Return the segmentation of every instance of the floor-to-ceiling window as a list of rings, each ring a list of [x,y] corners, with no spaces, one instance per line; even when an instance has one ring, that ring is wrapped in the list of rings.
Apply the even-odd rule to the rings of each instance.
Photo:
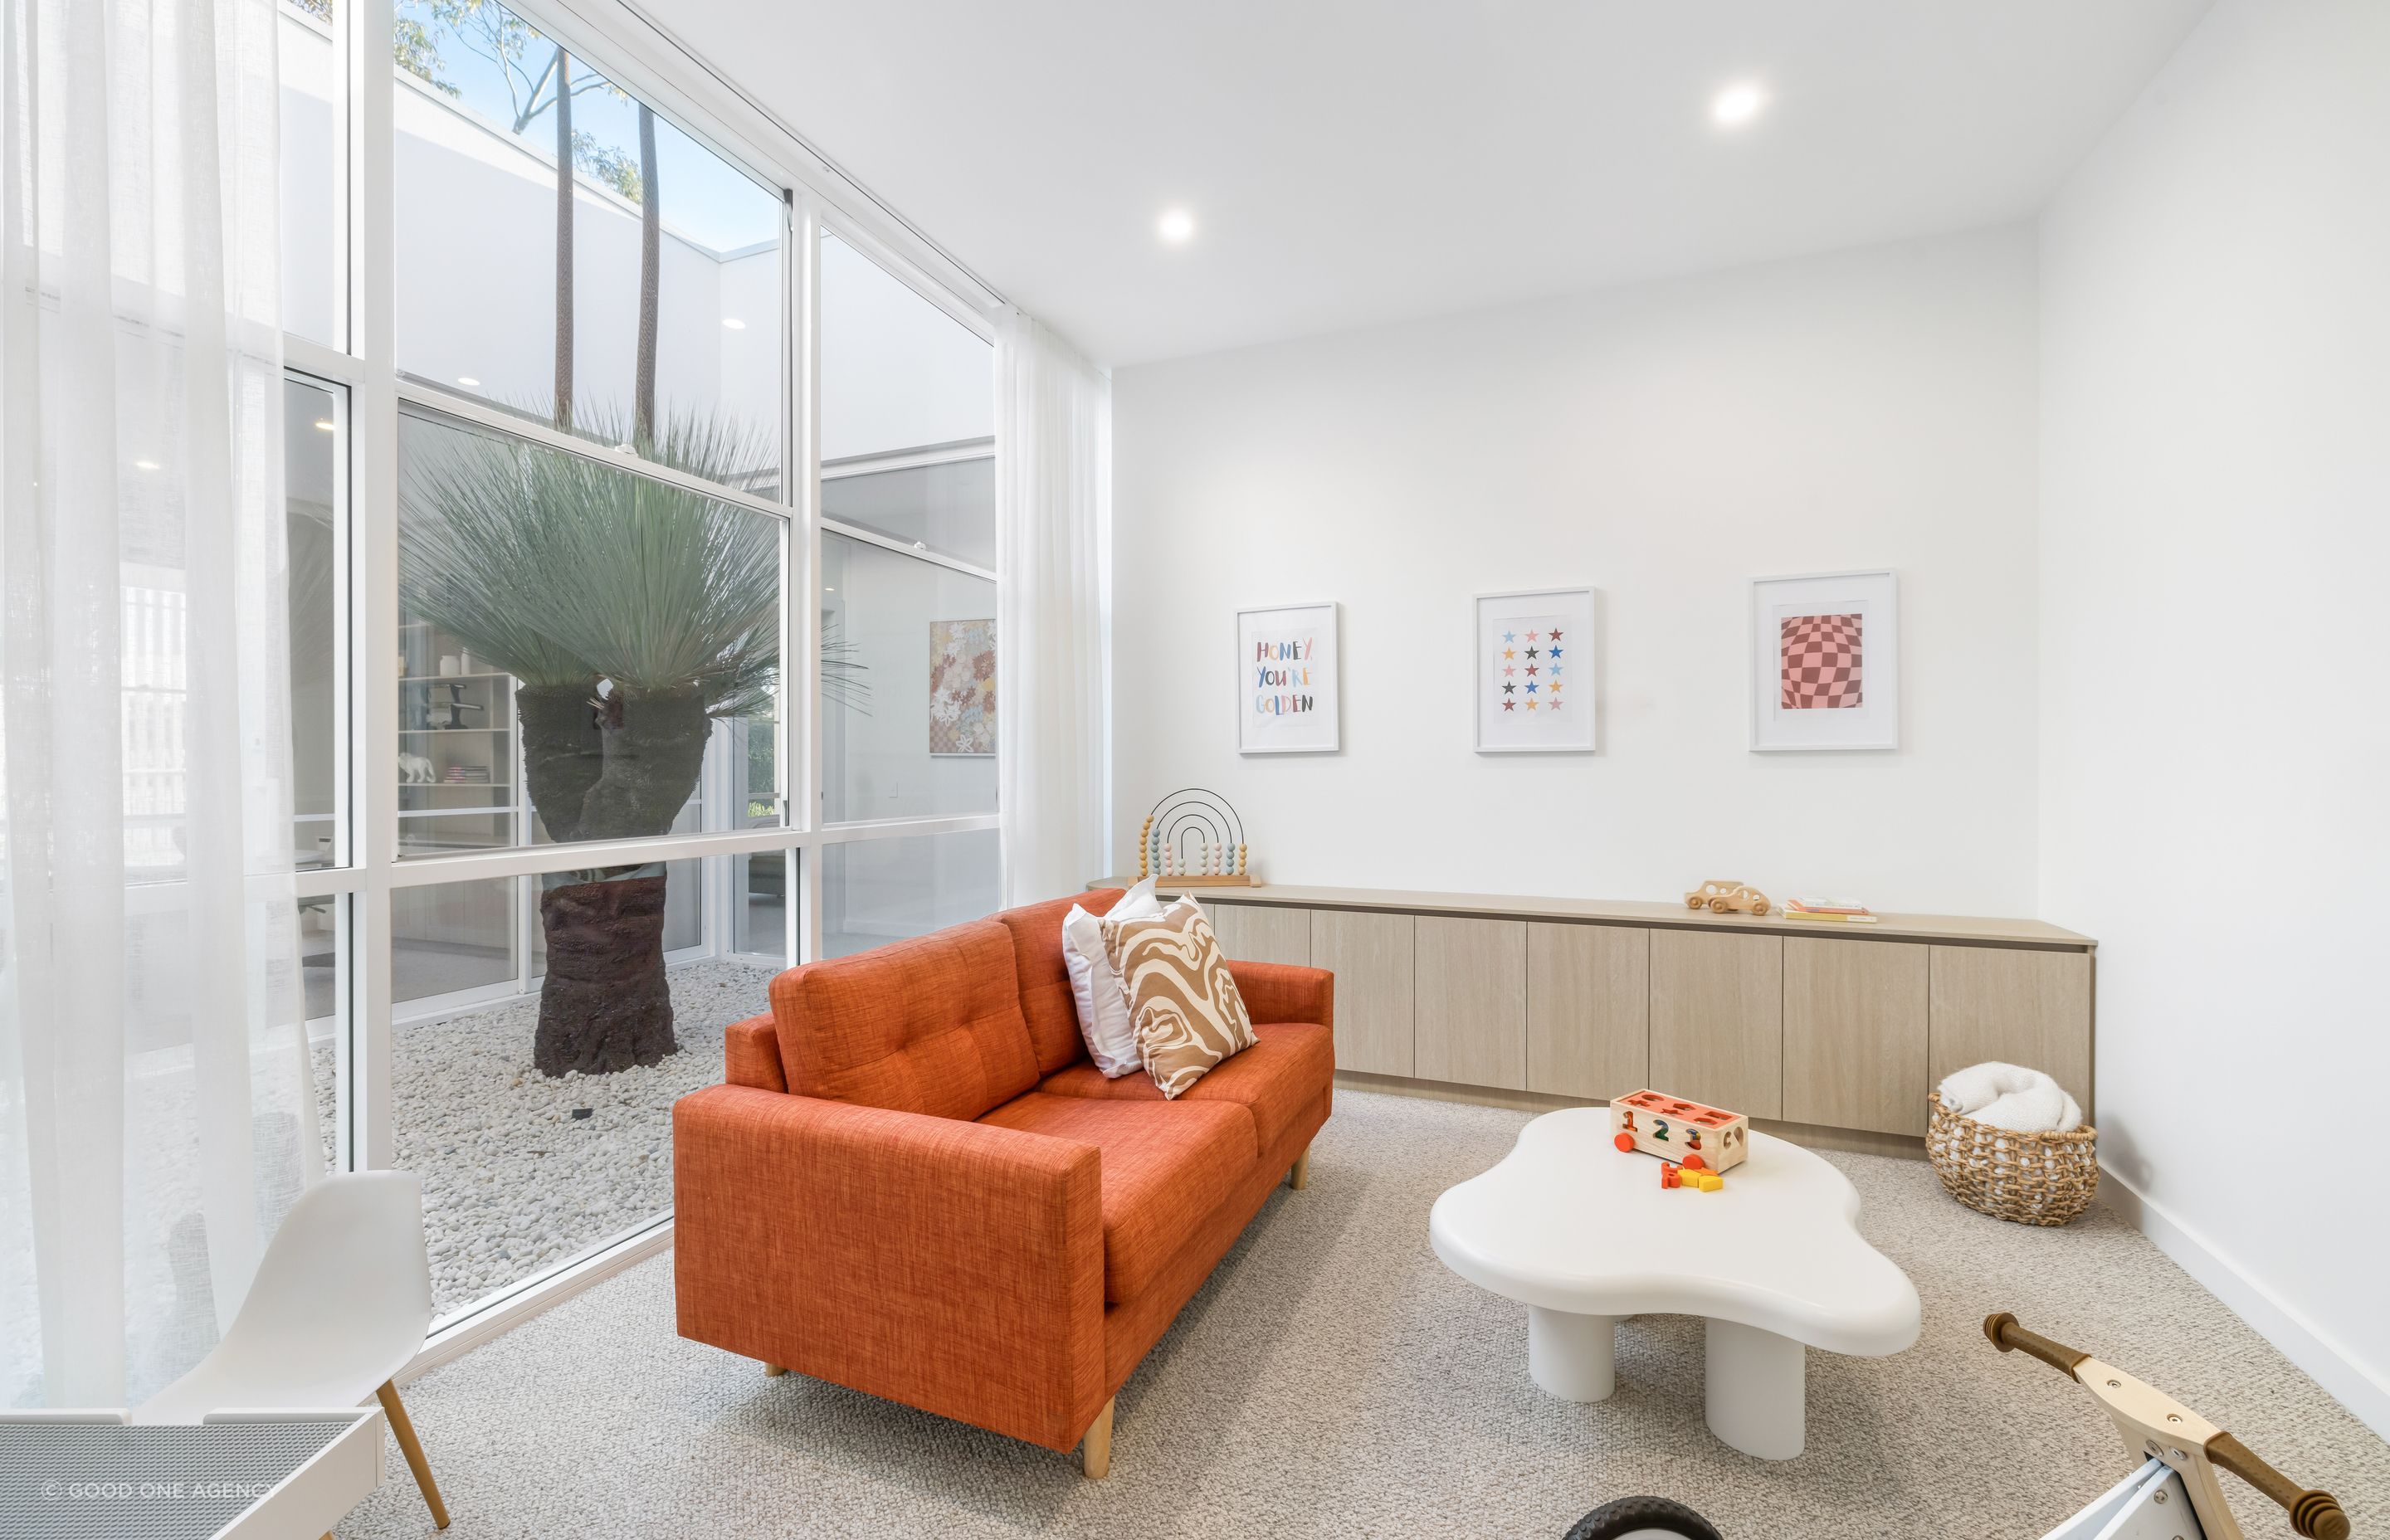
[[[765,982],[788,960],[842,954],[987,912],[996,902],[993,373],[987,320],[782,167],[801,160],[673,112],[647,61],[533,1],[282,0],[283,201],[295,810],[302,967],[328,1145],[335,1164],[422,1174],[439,1315],[453,1318],[662,1223],[671,1204],[670,1102],[721,1077],[723,1027],[766,1008]]]

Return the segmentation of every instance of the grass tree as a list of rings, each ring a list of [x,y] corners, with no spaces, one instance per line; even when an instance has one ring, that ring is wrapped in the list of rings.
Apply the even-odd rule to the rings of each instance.
[[[561,843],[665,835],[697,788],[713,722],[769,707],[778,668],[779,545],[774,520],[736,505],[558,450],[460,433],[412,461],[403,487],[402,578],[406,606],[516,679],[525,789],[549,837]],[[676,1048],[663,963],[664,876],[657,866],[578,869],[545,878],[540,907],[549,954],[533,1049],[543,1072],[603,1072],[658,1060]],[[682,417],[658,427],[652,455],[665,464],[713,479],[731,479],[756,460],[751,443],[709,419]],[[831,697],[855,698],[852,660],[839,658]]]

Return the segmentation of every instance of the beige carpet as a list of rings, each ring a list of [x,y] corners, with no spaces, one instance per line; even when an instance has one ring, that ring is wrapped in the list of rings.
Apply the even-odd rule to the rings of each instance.
[[[2295,1478],[2335,1491],[2362,1536],[2390,1536],[2390,1450],[2136,1233],[2101,1210],[2062,1231],[2034,1230],[1979,1217],[1946,1199],[1922,1163],[1835,1154],[1863,1193],[1869,1238],[1911,1274],[1924,1301],[1922,1341],[1890,1360],[1810,1354],[1808,1453],[1784,1465],[1750,1460],[1717,1443],[1702,1422],[1702,1329],[1687,1317],[1638,1317],[1621,1328],[1616,1394],[1592,1406],[1547,1398],[1526,1378],[1524,1309],[1453,1278],[1428,1250],[1425,1215],[1438,1192],[1499,1158],[1526,1117],[1491,1109],[1340,1092],[1303,1194],[1280,1190],[1121,1394],[1111,1480],[1083,1482],[1073,1459],[796,1376],[767,1381],[756,1365],[674,1336],[669,1257],[643,1264],[420,1380],[406,1392],[454,1513],[455,1540],[516,1535],[1361,1536],[1556,1537],[1601,1500],[1649,1492],[1692,1503],[1731,1538],[1885,1536],[2033,1540],[2127,1471],[2119,1440],[2084,1392],[2021,1354],[1999,1355],[1980,1337],[1980,1318],[1997,1308],[2142,1376],[2233,1431]],[[388,1484],[339,1531],[342,1536],[422,1535],[430,1525],[392,1447]],[[2291,1534],[2280,1511],[2234,1483],[2234,1503],[2252,1536]]]

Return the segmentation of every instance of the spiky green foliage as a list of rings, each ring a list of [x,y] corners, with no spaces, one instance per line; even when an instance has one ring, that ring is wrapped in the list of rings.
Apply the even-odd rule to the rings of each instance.
[[[777,666],[777,527],[764,514],[579,456],[475,434],[428,430],[429,443],[409,446],[401,547],[402,578],[408,607],[527,685],[598,687],[627,697],[698,690],[711,717],[743,714],[768,703]],[[683,415],[663,424],[648,457],[714,481],[734,481],[761,459],[752,440],[716,419]]]

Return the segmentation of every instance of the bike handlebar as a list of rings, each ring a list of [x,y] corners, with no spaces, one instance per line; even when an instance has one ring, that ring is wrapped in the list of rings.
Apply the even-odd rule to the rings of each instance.
[[[2329,1492],[2303,1488],[2265,1461],[2232,1434],[2219,1431],[2204,1448],[2210,1461],[2235,1474],[2288,1511],[2295,1532],[2313,1540],[2348,1540],[2352,1529],[2345,1512]],[[2075,1379],[2077,1367],[2091,1355],[2024,1328],[2011,1313],[2003,1312],[1987,1316],[1983,1326],[1985,1336],[2000,1352],[2021,1351]]]

